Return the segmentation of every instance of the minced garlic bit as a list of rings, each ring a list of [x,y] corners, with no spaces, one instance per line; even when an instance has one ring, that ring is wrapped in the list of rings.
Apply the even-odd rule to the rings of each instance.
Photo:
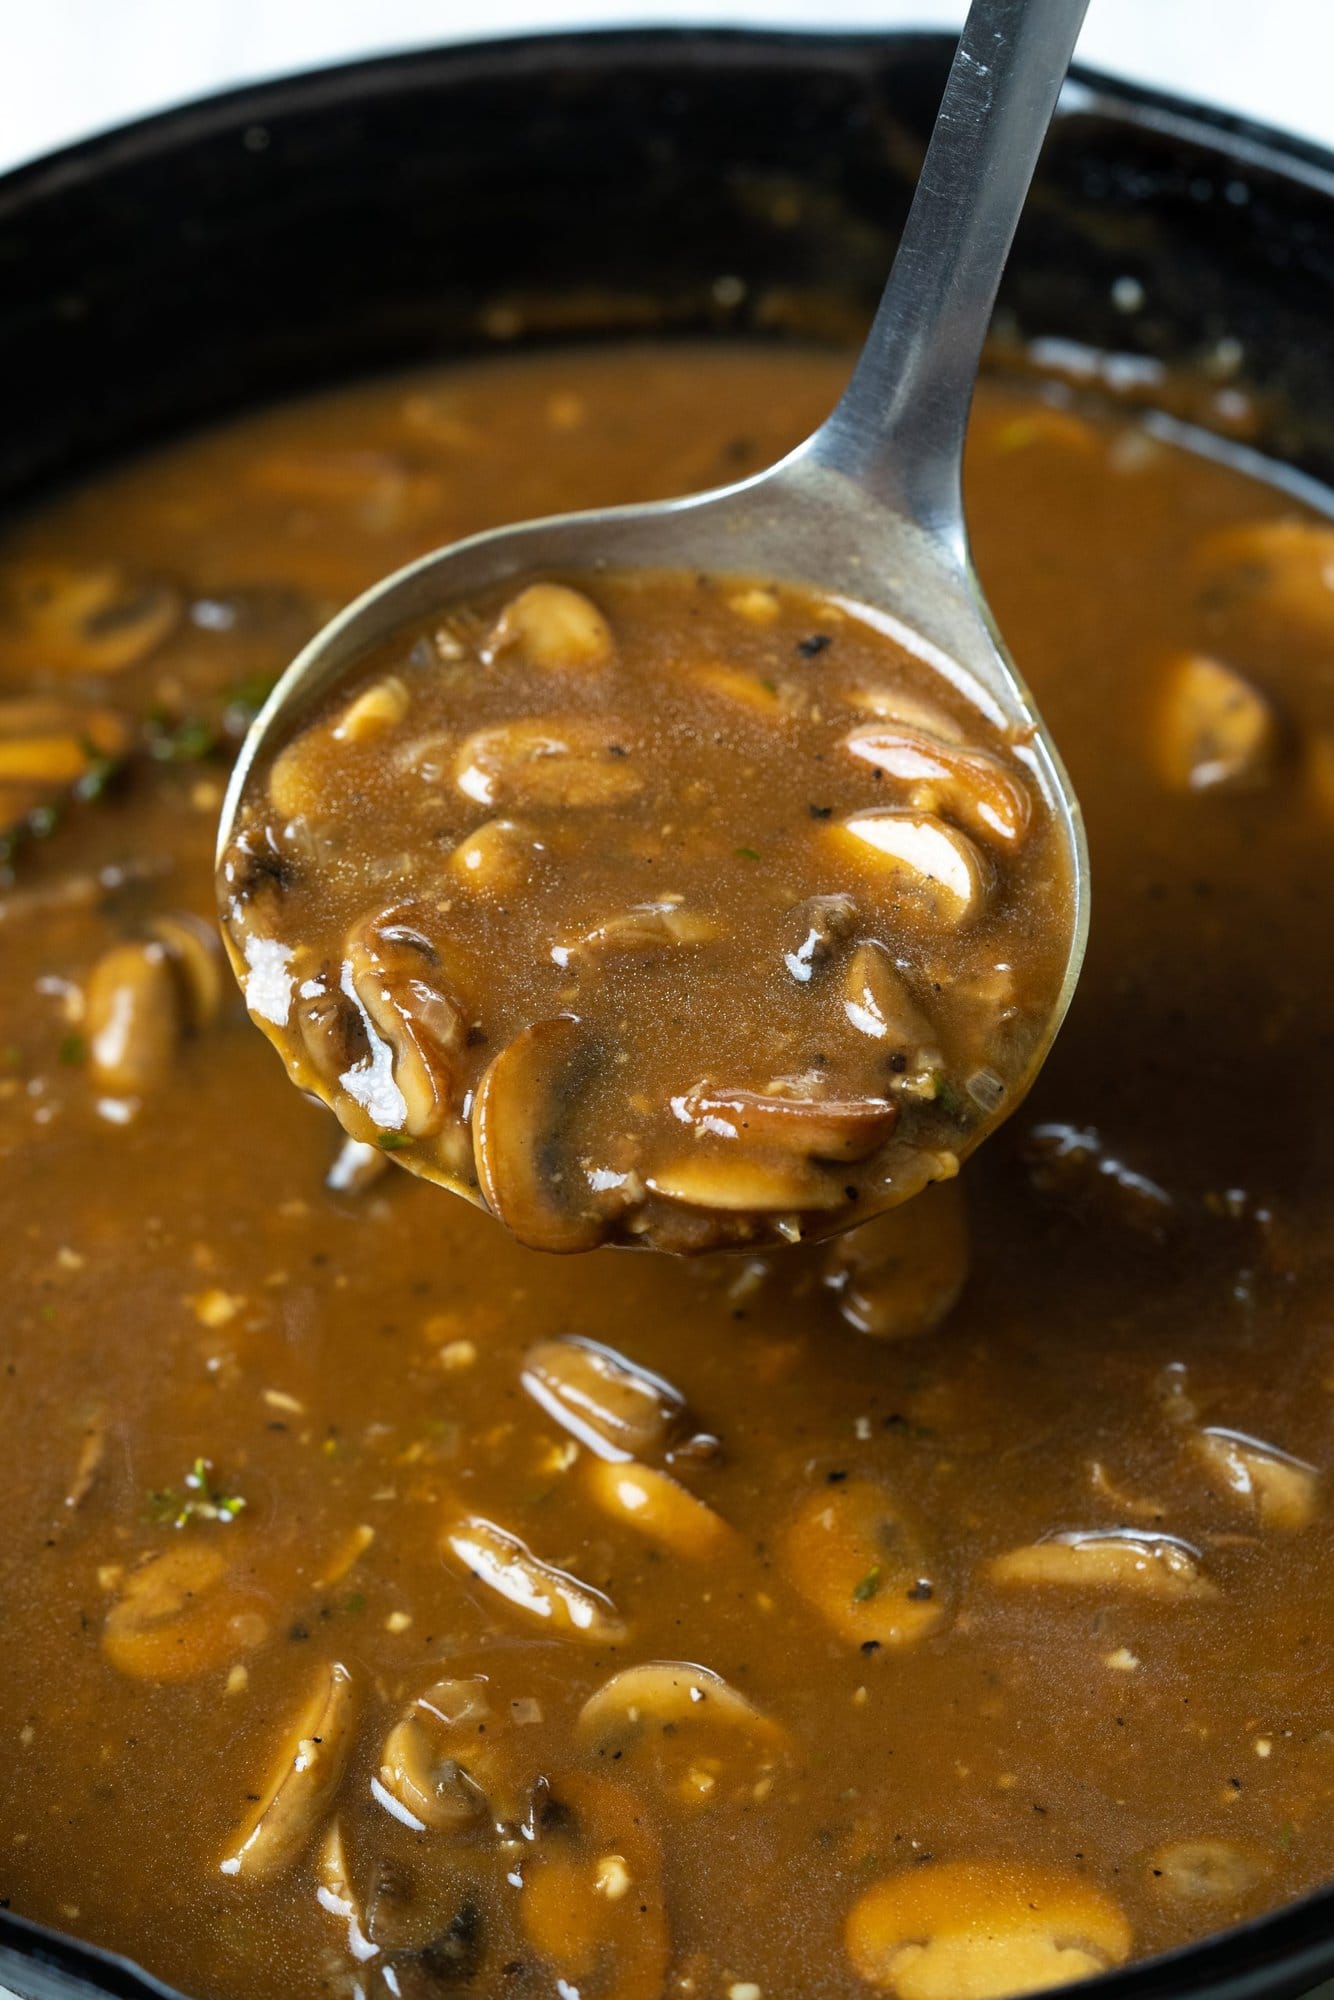
[[[1141,1665],[1140,1658],[1124,1645],[1105,1655],[1104,1665],[1110,1669],[1118,1671],[1134,1671]]]
[[[225,1690],[229,1696],[245,1692],[249,1685],[249,1676],[247,1667],[242,1663],[236,1663],[230,1669],[227,1678]]]
[[[1254,1753],[1261,1759],[1267,1758],[1272,1754],[1272,1739],[1256,1737],[1253,1744]]]
[[[243,1298],[215,1287],[195,1296],[189,1301],[200,1324],[210,1329],[220,1328],[234,1319],[245,1303]]]
[[[734,1982],[728,1989],[728,2000],[762,2000],[762,1989],[758,1984],[748,1981]]]
[[[452,1339],[442,1347],[438,1356],[440,1365],[449,1372],[456,1372],[472,1367],[477,1359],[477,1350],[475,1345],[470,1339]]]
[[[385,1620],[385,1629],[393,1634],[400,1634],[408,1630],[411,1626],[413,1621],[411,1615],[400,1610],[396,1610],[388,1615]]]
[[[263,1391],[263,1401],[272,1408],[279,1409],[291,1414],[302,1415],[306,1414],[306,1406],[297,1398],[284,1391],[271,1388]]]
[[[596,1865],[594,1884],[595,1891],[611,1901],[618,1901],[631,1889],[632,1881],[624,1857],[614,1853],[602,1857]]]

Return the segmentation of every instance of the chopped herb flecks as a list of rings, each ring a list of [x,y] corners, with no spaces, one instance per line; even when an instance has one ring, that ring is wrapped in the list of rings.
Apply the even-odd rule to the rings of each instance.
[[[217,1521],[225,1524],[235,1520],[247,1504],[243,1496],[222,1491],[214,1485],[212,1461],[198,1456],[183,1481],[184,1492],[173,1488],[149,1492],[147,1511],[149,1519],[160,1525],[180,1529],[195,1521]]]
[[[852,1594],[854,1601],[861,1603],[869,1601],[876,1596],[881,1586],[882,1576],[881,1567],[877,1563],[859,1581],[854,1587]]]

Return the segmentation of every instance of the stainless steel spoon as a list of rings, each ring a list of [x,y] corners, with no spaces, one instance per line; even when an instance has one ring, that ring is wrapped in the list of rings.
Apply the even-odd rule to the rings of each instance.
[[[986,715],[1029,745],[1030,768],[1067,840],[1075,906],[1066,975],[1034,1063],[1045,1053],[1069,1005],[1083,956],[1088,920],[1088,858],[1081,813],[1056,750],[995,628],[971,564],[961,493],[962,453],[974,384],[995,294],[1039,152],[1086,10],[1087,0],[973,0],[890,277],[853,377],[833,413],[807,441],[769,470],[731,486],[670,501],[555,517],[478,535],[422,558],[370,589],[325,627],[285,672],[245,739],[223,806],[218,852],[225,852],[252,766],[267,748],[282,741],[357,661],[393,632],[456,600],[517,578],[597,569],[693,569],[798,582],[861,607],[951,678]]]

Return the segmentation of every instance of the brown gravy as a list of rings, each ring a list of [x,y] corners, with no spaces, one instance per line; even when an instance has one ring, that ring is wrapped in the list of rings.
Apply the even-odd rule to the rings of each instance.
[[[971,442],[970,507],[987,594],[1069,760],[1090,823],[1096,893],[1090,958],[1067,1026],[1027,1105],[966,1169],[963,1199],[935,1189],[867,1236],[747,1258],[542,1257],[460,1202],[343,1152],[331,1117],[287,1087],[223,975],[210,933],[213,834],[229,750],[262,688],[335,604],[420,550],[512,516],[667,494],[760,466],[808,430],[834,399],[845,363],[816,353],[641,348],[522,358],[369,387],[246,421],[106,477],[9,527],[0,555],[1,785],[14,847],[0,901],[0,1211],[5,1235],[0,1686],[0,1891],[14,1909],[130,1954],[200,2000],[394,1993],[746,2000],[866,1993],[1011,1992],[1181,1943],[1298,1896],[1334,1873],[1334,1520],[1334,1244],[1329,851],[1334,808],[1333,530],[1275,488],[1043,384],[983,386]]]

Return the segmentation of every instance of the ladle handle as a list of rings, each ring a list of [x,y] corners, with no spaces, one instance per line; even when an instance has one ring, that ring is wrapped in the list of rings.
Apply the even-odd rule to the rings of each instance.
[[[954,547],[961,563],[967,559],[961,493],[962,453],[974,383],[997,289],[1044,138],[1089,0],[972,0],[898,250],[864,349],[843,398],[808,446],[811,457],[844,473]]]

